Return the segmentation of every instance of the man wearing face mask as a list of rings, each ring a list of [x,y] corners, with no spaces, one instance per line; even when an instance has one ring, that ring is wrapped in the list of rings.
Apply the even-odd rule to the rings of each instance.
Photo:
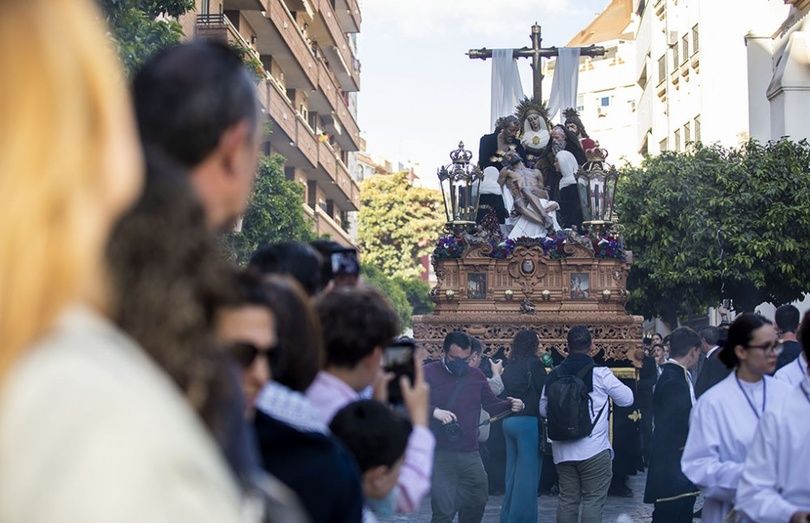
[[[460,523],[481,522],[488,495],[488,480],[478,450],[478,427],[480,411],[483,407],[491,416],[498,416],[523,410],[523,401],[514,398],[498,399],[492,392],[483,373],[479,369],[468,366],[472,351],[470,338],[463,332],[455,331],[448,334],[444,340],[442,359],[427,365],[424,370],[425,379],[430,386],[434,430],[437,436],[432,483],[431,502],[433,523],[451,522],[457,513],[461,514]]]

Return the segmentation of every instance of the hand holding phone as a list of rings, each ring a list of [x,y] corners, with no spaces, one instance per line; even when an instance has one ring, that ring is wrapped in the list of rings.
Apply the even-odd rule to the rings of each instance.
[[[404,400],[400,383],[401,377],[407,377],[412,385],[415,380],[415,367],[414,360],[415,344],[410,341],[401,341],[393,343],[384,349],[383,354],[383,369],[386,374],[391,374],[392,378],[388,385],[388,402],[394,405],[401,405]]]
[[[347,248],[333,251],[330,256],[330,262],[333,280],[336,285],[352,286],[356,285],[360,272],[360,266],[356,249],[351,248]]]

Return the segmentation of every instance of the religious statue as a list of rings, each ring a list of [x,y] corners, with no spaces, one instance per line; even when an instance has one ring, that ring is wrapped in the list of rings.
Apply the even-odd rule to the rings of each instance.
[[[565,121],[565,128],[575,135],[579,141],[582,150],[587,154],[587,152],[598,147],[599,146],[598,142],[590,138],[579,116],[579,114],[574,108],[569,108],[564,111]]]
[[[577,160],[573,154],[566,150],[560,150],[556,155],[556,165],[561,175],[559,183],[559,195],[560,217],[564,227],[574,229],[582,226],[583,218],[579,190],[576,175],[579,168]]]
[[[539,170],[526,167],[521,156],[514,152],[508,152],[504,156],[502,169],[498,181],[501,186],[505,185],[512,200],[512,213],[518,219],[509,235],[509,239],[517,239],[522,237],[533,238],[544,238],[551,232],[561,230],[556,218],[556,211],[560,208],[556,202],[549,200],[547,192],[543,187],[542,174]]]
[[[535,168],[535,164],[546,152],[550,140],[549,123],[547,119],[546,110],[543,104],[525,97],[516,108],[516,116],[522,123],[521,145],[523,146],[525,153],[525,165],[530,168]]]
[[[552,140],[549,146],[555,156],[562,150],[565,150],[572,154],[576,160],[578,165],[583,165],[587,160],[585,153],[581,146],[579,139],[574,133],[561,124],[557,124],[552,128],[551,133]]]
[[[522,157],[525,153],[518,137],[520,129],[520,123],[517,117],[510,115],[498,119],[494,133],[482,136],[479,142],[479,168],[484,169],[490,166],[500,169],[504,155],[509,152],[515,152]]]
[[[478,192],[473,194],[473,198],[478,197],[479,204],[476,222],[484,230],[494,239],[500,240],[502,234],[500,225],[504,225],[509,214],[505,207],[502,188],[498,182],[499,176],[499,171],[493,167],[486,167],[483,172],[483,179],[481,183],[478,187]]]

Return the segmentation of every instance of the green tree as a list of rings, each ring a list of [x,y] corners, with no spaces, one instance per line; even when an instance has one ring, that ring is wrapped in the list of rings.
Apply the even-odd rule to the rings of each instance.
[[[406,292],[402,287],[397,280],[386,275],[379,268],[365,264],[362,269],[362,274],[365,282],[376,288],[389,299],[400,319],[403,330],[411,326],[411,317],[413,312],[413,308],[409,302]]]
[[[634,252],[635,260],[628,282],[631,291],[629,309],[648,317],[657,315],[673,325],[679,315],[702,311],[724,298],[732,298],[738,310],[752,310],[760,302],[786,303],[799,298],[810,288],[810,266],[801,262],[800,255],[810,249],[810,145],[805,141],[797,142],[784,139],[765,145],[752,141],[739,148],[707,147],[699,145],[685,153],[668,152],[645,160],[640,167],[623,168],[616,201],[626,247]]]
[[[129,76],[154,52],[179,42],[183,35],[182,29],[176,18],[194,8],[194,0],[98,0],[103,11],[122,62]]]
[[[361,183],[361,207],[359,215],[358,239],[363,252],[363,264],[375,266],[388,276],[401,278],[406,280],[420,277],[422,270],[420,258],[430,254],[435,240],[439,235],[443,226],[441,197],[439,191],[415,187],[410,184],[406,172],[372,177]]]
[[[243,219],[241,232],[229,234],[228,242],[234,257],[241,263],[245,263],[256,249],[265,244],[288,240],[310,241],[316,238],[312,222],[304,212],[304,188],[299,182],[285,179],[283,167],[284,158],[277,154],[260,158],[257,177],[251,201]]]
[[[422,315],[431,313],[435,309],[435,304],[430,297],[430,285],[426,282],[420,279],[407,279],[395,278],[395,281],[405,293],[408,301],[412,308],[412,315]]]

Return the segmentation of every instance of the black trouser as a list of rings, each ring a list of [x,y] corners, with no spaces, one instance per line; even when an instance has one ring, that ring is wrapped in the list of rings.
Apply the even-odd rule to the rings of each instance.
[[[697,496],[691,495],[673,500],[655,503],[652,518],[652,523],[692,523],[694,506]]]

